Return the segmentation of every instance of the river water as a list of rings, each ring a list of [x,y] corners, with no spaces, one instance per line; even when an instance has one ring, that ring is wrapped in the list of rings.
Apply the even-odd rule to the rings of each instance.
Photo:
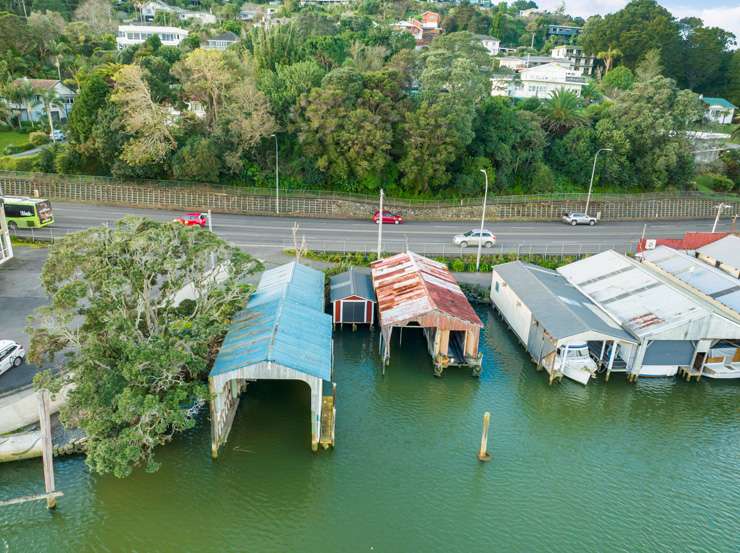
[[[504,324],[488,308],[479,310],[487,328],[482,339],[485,369],[479,381],[463,370],[448,369],[443,379],[434,379],[421,336],[406,330],[401,348],[396,339],[386,376],[382,378],[377,351],[378,331],[344,329],[335,334],[335,369],[337,384],[336,450],[310,453],[308,425],[308,393],[302,384],[269,382],[252,385],[243,399],[227,445],[218,461],[211,461],[208,420],[157,453],[163,467],[155,475],[138,472],[126,480],[91,475],[80,456],[56,461],[57,485],[64,493],[55,512],[48,512],[42,502],[0,508],[0,552],[228,552],[444,552],[513,551],[592,552],[740,552],[740,382],[702,382],[698,384],[668,379],[627,384],[622,375],[584,387],[568,381],[549,387],[544,373],[538,373]],[[40,460],[0,465],[0,498],[39,492],[43,486]],[[483,412],[492,411],[489,464],[476,461]]]

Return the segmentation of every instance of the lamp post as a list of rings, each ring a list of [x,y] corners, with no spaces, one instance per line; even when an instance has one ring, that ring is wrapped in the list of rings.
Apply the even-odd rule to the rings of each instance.
[[[599,153],[603,151],[612,151],[612,148],[601,148],[595,153],[594,160],[590,182],[585,210],[584,214],[588,217],[588,212],[592,190],[595,173],[596,164]]]
[[[279,151],[277,135],[276,133],[271,135],[275,140],[275,176],[276,198],[276,214],[279,214]]]
[[[481,253],[482,240],[487,200],[488,179],[486,170],[484,169],[479,170],[484,174],[485,178],[485,187],[484,194],[483,207],[481,221],[480,230],[478,238],[478,244],[476,264],[476,273],[479,269]]]
[[[380,189],[379,209],[378,216],[378,233],[377,256],[377,260],[380,260],[381,256],[382,242],[383,211],[383,205],[384,193],[383,189]]]
[[[721,213],[723,209],[732,207],[731,205],[723,203],[720,203],[720,204],[716,206],[717,210],[717,215],[714,222],[712,230],[713,234],[716,230],[720,217]]]

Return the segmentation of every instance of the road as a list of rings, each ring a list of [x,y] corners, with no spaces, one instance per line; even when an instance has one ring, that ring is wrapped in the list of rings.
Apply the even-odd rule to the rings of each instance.
[[[497,243],[492,252],[508,251],[562,253],[592,253],[611,248],[621,251],[633,251],[646,223],[648,237],[681,237],[685,231],[710,231],[714,222],[710,220],[691,221],[619,222],[604,222],[594,227],[582,226],[572,227],[556,222],[490,222],[485,225],[497,235]],[[305,236],[308,248],[315,250],[339,250],[374,251],[377,247],[377,226],[370,221],[213,214],[213,230],[225,239],[244,249],[259,255],[271,255],[293,245],[291,227],[297,222],[300,227],[299,235]],[[477,225],[467,222],[408,222],[401,225],[383,225],[383,250],[392,252],[411,249],[420,253],[460,255],[461,249],[452,245],[451,239],[454,234],[464,232]],[[54,227],[34,231],[34,235],[55,236],[106,223],[111,224],[125,215],[140,215],[163,221],[171,220],[181,213],[171,211],[98,206],[60,202],[54,202],[55,221]],[[719,230],[730,230],[730,220],[720,221]],[[464,253],[475,254],[476,247],[468,247]],[[20,230],[19,234],[31,234],[26,230]]]

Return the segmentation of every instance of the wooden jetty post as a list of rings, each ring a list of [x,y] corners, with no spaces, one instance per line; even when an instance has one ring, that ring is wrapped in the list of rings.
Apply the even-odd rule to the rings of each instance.
[[[480,449],[478,455],[478,459],[483,462],[491,460],[491,455],[487,452],[488,434],[490,422],[490,412],[486,411],[483,417],[483,427],[481,439]]]
[[[45,491],[47,495],[47,507],[53,510],[56,506],[55,483],[53,461],[53,450],[51,432],[51,425],[49,407],[49,393],[47,389],[43,389],[38,392],[39,405],[38,403],[40,431],[41,431],[43,465],[44,475]]]

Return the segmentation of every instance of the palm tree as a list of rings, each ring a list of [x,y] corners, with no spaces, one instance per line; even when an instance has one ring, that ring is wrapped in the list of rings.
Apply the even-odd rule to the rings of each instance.
[[[557,136],[562,136],[571,129],[585,124],[585,117],[581,110],[581,100],[575,93],[562,89],[553,92],[550,97],[544,101],[540,106],[539,111],[545,121],[548,131]]]
[[[56,106],[59,107],[63,107],[62,101],[53,87],[49,87],[51,88],[36,89],[35,93],[41,101],[45,112],[48,118],[51,134],[54,131],[52,113],[52,107]]]
[[[28,119],[32,126],[33,126],[31,101],[35,94],[32,85],[26,80],[18,80],[9,84],[6,88],[6,96],[10,102],[18,106],[19,113],[18,117],[19,129],[21,128],[21,116],[20,112],[25,109]]]
[[[7,100],[1,97],[0,98],[0,120],[3,120],[10,128],[11,126],[12,110],[9,105]]]
[[[604,75],[606,75],[613,66],[613,63],[619,58],[623,56],[622,51],[616,48],[611,45],[606,49],[608,50],[598,52],[596,57],[604,62],[605,66],[605,70]]]

